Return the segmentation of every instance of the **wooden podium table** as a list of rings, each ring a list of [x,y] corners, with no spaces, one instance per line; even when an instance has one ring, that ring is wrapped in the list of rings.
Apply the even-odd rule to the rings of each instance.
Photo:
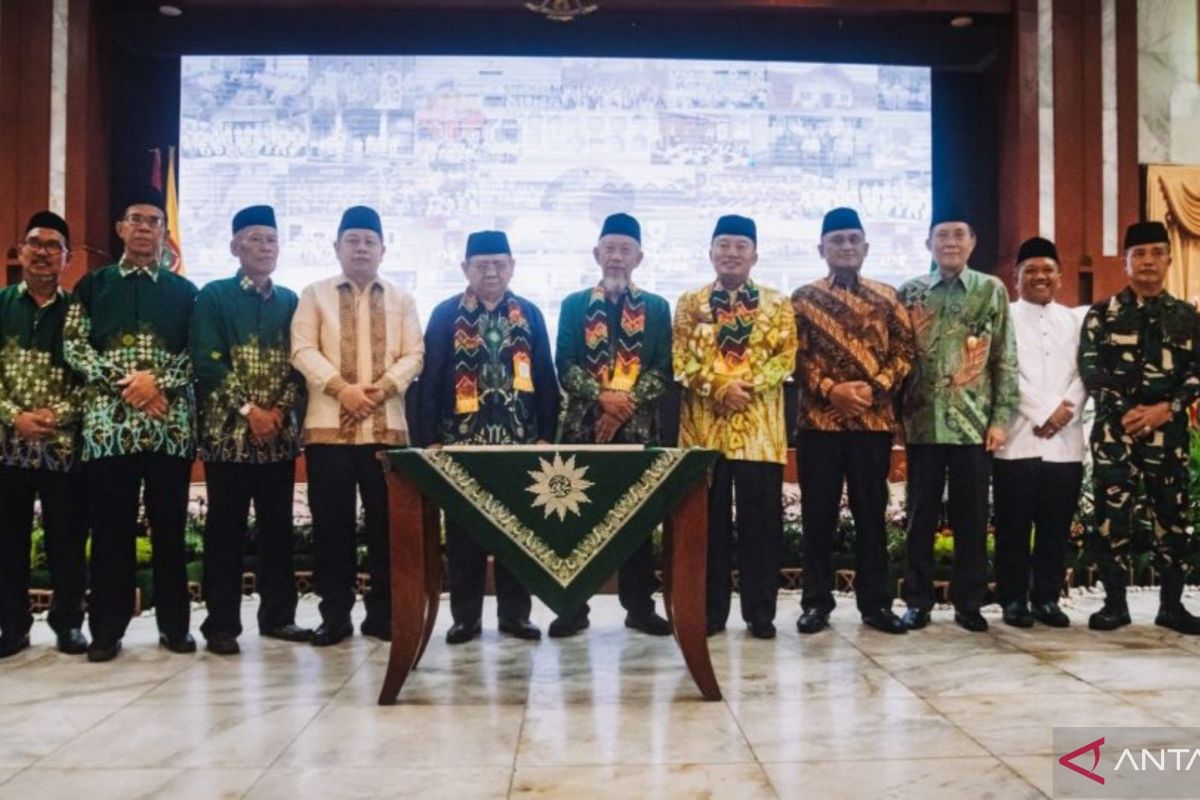
[[[458,516],[484,506],[476,494],[462,494],[469,479],[454,479],[457,473],[441,474],[429,464],[447,465],[447,454],[487,451],[491,448],[449,448],[435,451],[406,450],[390,451],[379,455],[386,472],[389,505],[392,631],[390,656],[378,703],[384,705],[394,704],[411,670],[417,667],[430,640],[436,622],[440,600],[442,563],[439,506],[470,531],[469,522],[478,530],[480,522]],[[606,524],[624,507],[643,517],[630,517],[645,526],[647,511],[665,510],[659,517],[663,523],[664,606],[689,672],[706,701],[722,699],[706,643],[707,480],[712,458],[698,465],[690,461],[688,474],[670,473],[672,496],[658,498],[655,504],[640,498],[636,506],[627,497],[609,507],[598,505]],[[650,453],[644,448],[530,446],[526,448],[495,448],[496,453],[519,450],[553,457],[556,465],[564,454],[573,465],[573,454],[593,461],[615,451]],[[566,606],[555,585],[537,576],[521,582],[560,613]],[[606,560],[584,578],[584,600],[612,572]],[[523,574],[513,569],[513,553],[493,538],[489,545],[496,557],[521,579]],[[652,529],[626,536],[620,545],[625,551],[640,544]],[[615,526],[602,524],[592,528],[588,540],[595,540],[595,531],[612,530]],[[706,455],[703,450],[683,453],[687,457]],[[685,451],[661,450],[665,458]],[[538,531],[523,528],[526,541]],[[554,524],[554,515],[546,511],[547,526]],[[559,579],[564,589],[572,588],[568,579]],[[526,496],[525,506],[540,502]]]

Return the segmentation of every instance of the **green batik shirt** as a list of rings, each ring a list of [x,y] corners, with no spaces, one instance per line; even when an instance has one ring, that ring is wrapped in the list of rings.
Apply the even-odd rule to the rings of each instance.
[[[1093,428],[1093,441],[1102,440],[1106,432],[1122,438],[1120,418],[1135,405],[1150,405],[1160,402],[1175,402],[1177,409],[1174,424],[1166,432],[1186,430],[1186,409],[1200,397],[1200,317],[1194,307],[1165,292],[1156,297],[1140,299],[1131,289],[1127,288],[1110,298],[1092,306],[1085,317],[1079,347],[1079,373],[1096,404],[1096,423]]]
[[[948,282],[937,272],[909,280],[899,288],[899,300],[908,309],[915,334],[916,357],[904,390],[902,414],[907,443],[915,444],[983,445],[988,427],[1006,428],[1019,405],[1016,338],[1012,323],[1007,290],[997,278],[967,268]]]
[[[299,302],[296,293],[272,284],[261,295],[250,278],[239,273],[234,277],[210,282],[199,292],[192,318],[191,350],[199,397],[197,443],[200,458],[205,461],[262,464],[294,459],[298,453],[300,426],[299,404],[304,380],[291,366],[290,324]],[[269,444],[259,445],[251,441],[249,423],[240,411],[248,402],[267,410],[278,408],[284,415],[280,433]]]
[[[79,418],[79,380],[66,363],[63,353],[63,327],[70,296],[60,288],[51,303],[39,307],[23,282],[0,291],[0,444],[0,464],[12,467],[58,471],[70,471],[77,461]],[[56,431],[45,439],[32,441],[18,435],[13,421],[19,413],[49,408],[56,417]]]
[[[159,268],[137,268],[123,262],[89,273],[77,284],[64,327],[64,351],[68,364],[83,376],[83,461],[148,452],[190,459],[194,456],[193,422],[195,413],[191,361],[188,344],[190,322],[197,290],[189,280]],[[165,416],[157,419],[123,401],[117,381],[137,370],[151,370],[169,405]]]
[[[559,322],[555,360],[560,382],[566,398],[560,425],[560,440],[569,443],[590,443],[595,441],[595,427],[600,415],[599,396],[602,386],[587,368],[587,348],[584,331],[585,321],[593,287],[569,295],[563,302]],[[645,304],[645,322],[638,376],[631,392],[636,408],[630,420],[619,429],[613,440],[613,444],[659,444],[659,400],[671,383],[671,313],[666,299],[634,288]],[[624,300],[623,296],[616,304],[605,301],[611,364],[616,364],[616,352]]]

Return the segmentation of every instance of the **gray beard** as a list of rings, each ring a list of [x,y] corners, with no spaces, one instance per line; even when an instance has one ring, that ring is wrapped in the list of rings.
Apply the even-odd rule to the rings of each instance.
[[[601,286],[607,295],[616,295],[625,291],[628,287],[628,279],[606,276],[602,278]]]

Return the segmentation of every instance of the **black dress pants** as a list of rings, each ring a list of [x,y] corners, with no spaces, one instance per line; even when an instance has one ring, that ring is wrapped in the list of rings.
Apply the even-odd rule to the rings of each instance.
[[[887,478],[890,466],[891,433],[801,431],[798,446],[798,463],[800,475],[804,574],[802,600],[802,609],[830,611],[835,607],[832,547],[837,527],[844,483],[847,488],[850,510],[854,519],[856,572],[855,583],[857,607],[863,615],[891,605],[887,589],[887,549],[885,519],[888,497]]]
[[[354,604],[357,569],[356,518],[356,496],[361,497],[365,517],[368,570],[372,586],[363,600],[370,625],[391,629],[390,571],[386,484],[383,468],[376,455],[388,447],[384,445],[309,445],[305,449],[309,482],[309,498],[314,524],[314,579],[316,592],[321,598],[319,609],[323,622],[336,626],[348,620]]]
[[[655,584],[652,541],[649,537],[636,549],[620,567],[618,571],[618,597],[621,605],[628,615],[635,617],[645,617],[655,613],[655,605],[653,595]],[[585,603],[574,616],[586,617],[590,611],[590,606]]]
[[[46,552],[54,595],[48,621],[52,629],[59,634],[83,624],[83,602],[87,577],[85,546],[87,531],[83,505],[78,498],[84,485],[83,475],[79,472],[67,472],[0,466],[0,633],[8,637],[21,637],[29,632],[33,621],[29,601],[31,539],[35,498],[40,500]]]
[[[736,545],[742,615],[747,623],[774,621],[783,545],[782,522],[782,488],[783,464],[727,459],[721,456],[715,465],[709,493],[709,521],[707,595],[707,619],[709,624],[722,625],[727,621],[731,603],[733,552],[735,545],[735,527],[732,520],[735,494],[737,511]]]
[[[983,445],[909,444],[907,448],[908,544],[908,566],[904,584],[904,598],[909,607],[927,610],[933,607],[933,547],[935,530],[940,519],[948,474],[949,489],[948,518],[954,537],[954,548],[951,590],[954,607],[961,612],[979,611],[986,592],[986,533],[988,517],[989,484],[992,458]]]
[[[996,459],[993,464],[996,532],[995,551],[997,594],[1002,604],[1032,600],[1035,604],[1054,603],[1058,601],[1064,575],[1064,563],[1070,528],[1080,494],[1083,468],[1080,462],[1048,462],[1038,458],[1008,460]],[[1032,599],[1029,593],[1032,573]],[[1035,537],[1031,552],[1031,534]]]
[[[450,586],[451,613],[454,623],[470,624],[481,619],[486,580],[487,554],[469,535],[447,517],[446,522],[446,548]],[[498,618],[502,620],[527,620],[531,611],[530,592],[497,561],[494,565],[495,586],[498,606]]]
[[[90,629],[94,640],[106,645],[124,637],[134,606],[138,512],[144,486],[144,503],[152,544],[153,587],[157,626],[161,634],[176,640],[188,633],[190,622],[190,598],[187,585],[184,538],[192,460],[156,453],[140,453],[88,461],[86,468],[92,525]]]
[[[200,629],[207,639],[215,635],[237,636],[242,632],[241,609],[244,550],[250,505],[253,501],[257,526],[257,564],[256,587],[261,599],[257,619],[259,631],[268,631],[294,623],[297,598],[294,570],[293,507],[295,459],[262,464],[216,462],[204,463],[208,497],[208,512],[205,529],[204,572],[204,595],[209,614]]]

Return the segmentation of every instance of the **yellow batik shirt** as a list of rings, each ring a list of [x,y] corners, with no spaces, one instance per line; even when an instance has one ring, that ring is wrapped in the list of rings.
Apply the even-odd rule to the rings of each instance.
[[[751,280],[739,293],[754,289],[758,295],[757,309],[747,343],[745,373],[731,376],[722,366],[723,358],[718,345],[718,328],[710,303],[715,284],[683,295],[678,301],[674,318],[672,353],[675,378],[684,388],[680,419],[680,447],[696,446],[719,451],[728,459],[785,464],[787,455],[786,425],[782,384],[793,371],[797,347],[797,331],[792,307],[788,298],[777,291],[756,285]],[[738,377],[753,384],[752,402],[745,410],[726,414],[718,403],[730,383]]]

